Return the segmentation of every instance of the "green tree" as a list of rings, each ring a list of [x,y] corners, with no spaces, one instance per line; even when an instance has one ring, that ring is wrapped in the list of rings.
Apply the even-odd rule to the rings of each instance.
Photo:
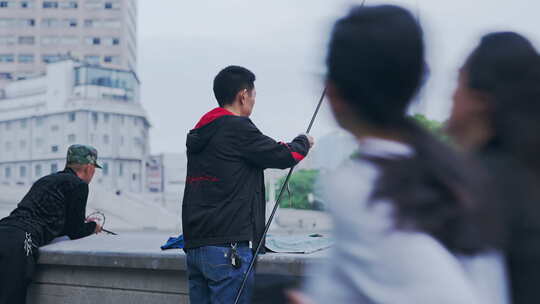
[[[305,209],[313,209],[313,202],[310,202],[310,198],[313,200],[315,189],[315,183],[319,175],[319,170],[306,170],[305,169],[294,172],[289,181],[289,187],[291,194],[290,199],[286,190],[280,203],[280,207],[284,208]],[[276,184],[276,201],[280,190],[287,176],[283,176]]]
[[[428,119],[425,115],[421,114],[416,114],[410,117],[412,118],[412,119],[425,128],[431,132],[437,137],[444,142],[448,143],[450,142],[450,138],[449,137],[446,133],[444,129],[444,124],[438,121]]]
[[[427,129],[433,134],[440,140],[446,143],[451,144],[451,140],[445,131],[444,124],[438,121],[428,119],[425,115],[421,114],[416,114],[409,117],[421,126]],[[360,151],[356,151],[351,154],[350,158],[356,158],[360,155]]]

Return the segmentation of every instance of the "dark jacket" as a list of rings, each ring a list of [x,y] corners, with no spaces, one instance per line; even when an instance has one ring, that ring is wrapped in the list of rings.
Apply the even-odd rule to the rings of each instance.
[[[488,170],[495,183],[491,189],[496,193],[503,215],[506,233],[500,237],[505,242],[504,251],[506,258],[507,269],[512,297],[512,303],[519,304],[538,303],[540,299],[540,249],[540,191],[538,187],[539,181],[528,168],[499,147],[496,142],[492,142],[478,155]]]
[[[187,137],[187,156],[188,160],[186,184],[182,209],[182,222],[186,248],[193,248],[202,246],[244,241],[258,242],[264,232],[265,220],[265,195],[263,170],[267,168],[288,168],[294,166],[308,154],[309,144],[307,137],[303,135],[296,137],[290,144],[279,143],[261,133],[248,117],[237,116],[222,108],[216,108],[203,116],[194,129],[190,131]]]
[[[55,238],[61,236],[66,235],[72,239],[77,239],[90,235],[95,231],[96,225],[94,222],[85,223],[85,214],[89,188],[87,184],[77,176],[73,170],[68,168],[63,171],[46,176],[36,181],[14,211],[7,217],[0,221],[0,225],[16,227],[32,234],[32,241],[38,246],[46,245]]]

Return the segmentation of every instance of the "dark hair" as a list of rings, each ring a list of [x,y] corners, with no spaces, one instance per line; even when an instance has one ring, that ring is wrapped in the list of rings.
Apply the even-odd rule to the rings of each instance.
[[[495,136],[489,144],[502,151],[507,152],[527,167],[531,168],[540,177],[540,138],[540,130],[540,56],[534,47],[525,37],[513,32],[499,32],[489,34],[483,37],[480,43],[467,60],[464,67],[468,80],[468,87],[487,93],[490,112],[490,122]]]
[[[415,150],[412,156],[391,159],[385,158],[359,156],[377,165],[382,172],[375,185],[371,200],[388,199],[395,205],[396,228],[424,231],[437,239],[452,252],[474,253],[492,246],[497,231],[489,231],[488,226],[477,223],[476,212],[482,200],[480,196],[481,180],[479,173],[469,170],[465,160],[422,128],[406,117],[407,108],[421,85],[425,72],[423,33],[415,18],[406,10],[396,6],[380,6],[355,8],[344,18],[339,20],[334,27],[327,60],[329,81],[336,87],[343,98],[356,112],[358,120],[380,130],[386,130],[398,135]]]
[[[339,90],[345,100],[351,101],[351,105],[365,121],[381,127],[391,124],[405,115],[410,101],[417,91],[425,71],[423,35],[421,28],[409,12],[399,7],[386,5],[387,6],[359,7],[352,9],[348,16],[337,21],[330,43],[330,47],[327,59],[328,73],[328,78]]]
[[[219,72],[214,79],[213,88],[214,94],[220,107],[231,104],[234,100],[239,92],[245,89],[251,90],[253,89],[256,78],[255,74],[243,67],[237,66],[228,66]]]

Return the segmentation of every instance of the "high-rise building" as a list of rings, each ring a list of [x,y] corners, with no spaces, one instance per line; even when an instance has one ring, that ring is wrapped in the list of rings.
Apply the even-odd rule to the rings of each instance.
[[[16,79],[21,76],[26,76],[44,71],[46,63],[58,61],[67,57],[82,60],[92,65],[99,65],[110,68],[137,71],[137,0],[59,0],[55,1],[35,0],[9,0],[0,2],[0,80]]]
[[[149,124],[146,113],[139,100],[139,82],[136,75],[133,71],[100,67],[72,60],[65,60],[47,64],[45,74],[12,81],[0,90],[0,185],[30,185],[40,177],[64,169],[67,147],[72,144],[88,144],[97,147],[99,161],[103,167],[94,178],[94,183],[114,191],[120,190],[126,192],[146,192],[146,164],[149,157]]]

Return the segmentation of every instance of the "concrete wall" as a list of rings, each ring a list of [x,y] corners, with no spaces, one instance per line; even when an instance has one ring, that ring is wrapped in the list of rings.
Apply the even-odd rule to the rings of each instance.
[[[43,247],[34,281],[29,290],[27,303],[53,304],[63,304],[92,303],[109,304],[128,303],[132,304],[175,303],[188,303],[188,294],[185,264],[185,256],[182,250],[160,251],[159,246],[167,239],[167,235],[154,234],[148,235],[107,236],[103,235],[90,237],[82,240],[62,242]],[[325,254],[321,252],[307,255],[281,254],[265,254],[259,258],[256,274],[257,284],[254,297],[254,303],[280,303],[279,293],[284,287],[293,286],[300,281],[306,264],[320,263]]]

